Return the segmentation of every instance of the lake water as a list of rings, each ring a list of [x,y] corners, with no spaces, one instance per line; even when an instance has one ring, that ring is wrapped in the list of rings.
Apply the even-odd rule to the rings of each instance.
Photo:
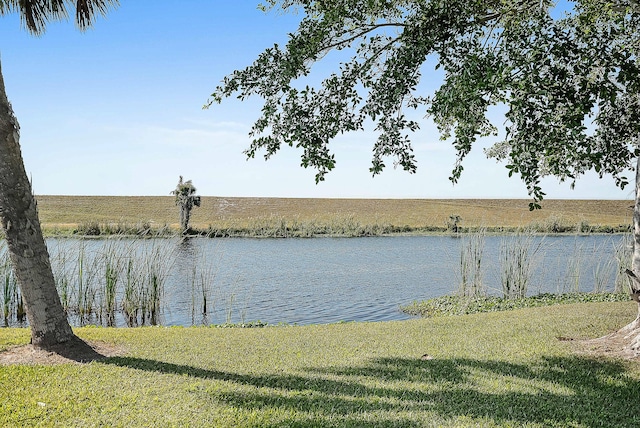
[[[331,323],[346,321],[371,321],[400,320],[410,318],[398,309],[414,301],[454,293],[460,281],[460,255],[469,238],[444,236],[394,236],[361,238],[273,239],[219,239],[197,238],[191,239],[135,240],[137,245],[154,246],[160,245],[168,256],[164,259],[167,271],[161,310],[161,324],[166,325],[187,325],[212,323],[261,321],[271,324],[283,323],[292,324]],[[534,272],[528,293],[575,291],[591,291],[598,285],[606,284],[608,290],[612,290],[618,266],[614,256],[614,248],[624,245],[626,237],[619,235],[533,237],[532,246],[541,248],[534,258]],[[503,241],[514,237],[486,236],[482,258],[483,283],[490,294],[500,295],[500,248]],[[48,243],[54,265],[66,248],[79,245],[75,239],[50,239]],[[88,254],[104,252],[111,240],[88,241],[83,251]],[[207,301],[207,315],[202,314],[203,294]],[[125,239],[121,245],[130,245]]]

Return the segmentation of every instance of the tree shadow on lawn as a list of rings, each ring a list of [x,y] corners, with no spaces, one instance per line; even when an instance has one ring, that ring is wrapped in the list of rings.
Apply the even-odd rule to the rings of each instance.
[[[436,359],[430,360],[395,358],[374,359],[361,367],[307,368],[308,375],[253,375],[211,370],[138,358],[117,357],[105,359],[101,363],[166,374],[175,374],[231,382],[254,388],[248,392],[246,388],[213,389],[201,392],[218,401],[249,410],[276,408],[299,411],[299,417],[289,422],[302,425],[333,426],[338,421],[356,423],[360,426],[385,426],[385,419],[370,423],[357,418],[365,413],[389,414],[388,424],[419,425],[419,421],[406,417],[421,412],[428,412],[449,421],[458,417],[485,418],[494,422],[515,424],[536,423],[546,426],[578,425],[585,427],[639,427],[640,423],[637,401],[640,394],[640,382],[628,375],[625,362],[595,359],[579,356],[566,357],[548,357],[531,364],[516,364],[505,362],[468,359]],[[488,389],[479,378],[493,383]],[[305,422],[305,415],[316,415]]]

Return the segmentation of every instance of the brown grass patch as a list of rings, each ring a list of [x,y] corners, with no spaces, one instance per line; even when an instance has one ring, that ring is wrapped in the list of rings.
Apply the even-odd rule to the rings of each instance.
[[[201,207],[194,209],[191,223],[194,228],[206,228],[247,227],[261,220],[275,219],[289,221],[325,223],[352,220],[364,225],[385,225],[419,227],[444,227],[452,214],[460,216],[464,227],[524,227],[552,222],[572,225],[583,223],[593,226],[607,226],[616,227],[630,224],[632,202],[627,200],[544,200],[542,210],[528,211],[528,200],[486,199],[350,199],[206,197],[205,197]],[[166,225],[178,228],[178,211],[171,196],[144,196],[130,197],[108,196],[56,196],[44,195],[37,197],[41,222],[45,228],[71,229],[80,224],[88,222],[133,224],[145,222],[155,227]]]
[[[0,352],[0,365],[50,365],[84,363],[99,360],[104,358],[124,355],[125,351],[122,347],[102,342],[94,341],[85,341],[78,339],[47,349],[35,347],[30,344],[26,345],[14,346]]]
[[[605,357],[620,358],[628,360],[640,361],[640,352],[631,348],[629,345],[630,340],[625,333],[617,332],[599,338],[583,340],[578,340],[574,341],[576,351],[580,354],[595,357]]]

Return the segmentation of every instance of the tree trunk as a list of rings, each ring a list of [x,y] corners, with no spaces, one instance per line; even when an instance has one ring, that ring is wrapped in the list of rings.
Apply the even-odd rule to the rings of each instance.
[[[63,309],[57,292],[46,245],[42,233],[32,189],[23,164],[19,142],[19,126],[8,100],[0,67],[0,215],[7,242],[8,249],[16,277],[21,290],[31,331],[31,341],[34,346],[47,347],[67,342],[75,338]]]
[[[190,209],[187,203],[183,203],[180,207],[181,208],[180,217],[180,221],[182,233],[186,233],[188,230],[188,226],[190,218]]]
[[[631,270],[627,269],[627,273],[631,280],[631,298],[638,303],[638,314],[635,320],[618,331],[617,333],[624,336],[625,342],[627,342],[629,350],[635,355],[640,354],[640,157],[638,157],[636,166],[635,201],[633,215],[633,222],[634,244]]]

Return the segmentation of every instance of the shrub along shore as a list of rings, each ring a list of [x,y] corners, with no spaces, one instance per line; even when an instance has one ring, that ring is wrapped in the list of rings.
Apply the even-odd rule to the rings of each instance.
[[[528,200],[447,199],[334,199],[202,197],[201,207],[193,208],[191,224],[193,234],[214,237],[304,237],[327,236],[376,236],[394,234],[462,233],[483,230],[489,233],[508,233],[523,229],[533,230],[539,233],[622,233],[630,231],[632,200],[544,200],[542,210],[528,211]],[[144,236],[167,236],[178,232],[179,212],[172,197],[58,196],[43,195],[37,197],[40,217],[46,235],[78,235],[99,236],[120,234]]]

